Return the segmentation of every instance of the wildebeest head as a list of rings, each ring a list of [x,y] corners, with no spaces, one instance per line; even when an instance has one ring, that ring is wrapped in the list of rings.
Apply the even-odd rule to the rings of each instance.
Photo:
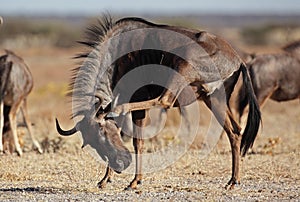
[[[89,145],[96,150],[103,160],[108,162],[109,166],[114,170],[119,173],[127,168],[130,164],[132,160],[131,154],[127,148],[123,144],[120,134],[121,131],[113,120],[105,120],[104,118],[98,119],[95,114],[92,116],[86,115],[82,120],[77,123],[75,127],[70,130],[66,131],[62,130],[57,120],[56,121],[56,126],[58,133],[64,136],[69,136],[79,131],[82,133],[83,141],[83,146]]]

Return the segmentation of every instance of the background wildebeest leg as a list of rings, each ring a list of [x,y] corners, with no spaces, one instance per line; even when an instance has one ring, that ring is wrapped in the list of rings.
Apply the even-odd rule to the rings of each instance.
[[[112,179],[114,172],[109,166],[107,166],[105,175],[102,180],[98,183],[98,188],[100,188],[100,189],[105,187],[107,183],[108,182],[112,182]]]
[[[148,110],[141,110],[143,111],[139,111],[133,112],[133,124],[134,122],[133,131],[133,144],[135,152],[136,158],[136,164],[135,177],[134,178],[126,189],[128,190],[137,188],[137,185],[142,183],[142,155],[144,148],[143,129],[144,131],[143,127],[145,127],[148,121]]]
[[[20,146],[19,141],[17,134],[17,119],[16,113],[20,107],[21,102],[17,102],[19,103],[16,103],[12,106],[10,111],[9,114],[9,119],[12,135],[16,150],[19,156],[21,156],[23,154]]]
[[[276,85],[272,86],[270,86],[267,88],[263,90],[258,90],[254,89],[258,104],[259,104],[260,108],[263,108],[266,102],[278,88],[278,86]],[[249,106],[246,106],[239,118],[240,120],[240,125],[242,128],[241,134],[243,131],[246,125],[247,119],[247,115],[249,110]]]
[[[254,89],[256,97],[257,97],[257,100],[260,106],[261,109],[265,104],[266,102],[273,94],[278,88],[278,86],[276,85],[271,87],[270,87],[263,90],[260,90],[260,92],[256,92],[256,90]]]
[[[29,134],[32,140],[34,146],[38,149],[39,153],[43,153],[42,149],[37,140],[35,139],[33,134],[32,131],[31,123],[28,115],[27,106],[27,101],[28,100],[24,99],[22,104],[20,108],[24,118],[25,124],[27,128]]]
[[[206,97],[203,99],[205,103],[211,110],[217,119],[218,121],[223,127],[225,131],[226,132],[230,142],[232,155],[232,176],[225,188],[233,189],[236,184],[239,184],[240,180],[240,172],[239,168],[240,162],[240,149],[242,136],[240,133],[240,129],[241,129],[238,124],[234,119],[231,113],[227,107],[226,103],[222,100],[222,96],[214,95],[216,96]]]
[[[3,150],[3,135],[4,119],[4,104],[2,100],[0,100],[0,151],[2,154]]]

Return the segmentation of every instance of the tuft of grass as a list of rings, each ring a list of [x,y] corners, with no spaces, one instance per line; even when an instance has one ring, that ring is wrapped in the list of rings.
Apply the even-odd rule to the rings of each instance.
[[[59,84],[51,82],[50,82],[46,85],[41,87],[34,92],[36,94],[40,96],[44,96],[46,94],[53,94],[57,96],[63,97],[67,94],[68,90],[68,85],[67,83]]]

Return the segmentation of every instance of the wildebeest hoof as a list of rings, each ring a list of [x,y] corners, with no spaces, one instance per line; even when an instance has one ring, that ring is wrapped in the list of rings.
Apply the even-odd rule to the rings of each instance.
[[[235,187],[240,185],[240,182],[236,180],[231,179],[227,184],[225,187],[226,190],[231,190],[235,188]]]
[[[107,117],[110,118],[115,118],[120,116],[121,115],[115,112],[111,112],[109,113],[108,113]]]
[[[99,189],[102,189],[106,187],[106,183],[102,182],[99,182],[97,185]]]
[[[126,191],[132,191],[133,189],[129,186],[123,189]]]
[[[128,187],[127,187],[124,189],[128,191],[137,189],[138,184],[139,185],[142,185],[142,180],[133,180]]]
[[[39,144],[35,145],[36,148],[41,155],[43,153],[43,151]]]
[[[22,150],[17,150],[18,157],[19,155],[21,157],[23,154]]]
[[[43,154],[43,149],[42,151],[41,147],[36,147],[35,149],[39,152],[37,153]]]
[[[130,186],[127,187],[123,190],[128,191],[132,191],[136,189],[137,188],[133,188]]]
[[[97,185],[99,189],[102,189],[106,187],[107,183],[110,183],[114,181],[110,178],[106,179],[108,180],[103,179],[105,180],[101,180],[100,183],[99,181]]]

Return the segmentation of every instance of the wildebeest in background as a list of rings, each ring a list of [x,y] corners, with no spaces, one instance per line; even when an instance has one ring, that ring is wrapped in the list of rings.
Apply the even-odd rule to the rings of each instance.
[[[5,91],[8,81],[9,76],[12,68],[12,62],[7,62],[5,57],[0,57],[0,100],[4,100],[3,99],[5,95]],[[4,111],[5,111],[3,102],[0,102],[0,152],[4,151],[3,150],[3,140],[2,133],[4,129],[4,125],[8,123],[7,122],[4,117],[5,115]]]
[[[240,152],[244,155],[254,142],[260,123],[260,114],[259,107],[256,101],[247,69],[240,58],[227,42],[207,32],[166,25],[158,25],[139,18],[125,18],[113,23],[110,18],[104,18],[100,25],[92,27],[88,30],[88,41],[82,42],[92,48],[92,52],[78,56],[85,59],[84,65],[75,72],[72,95],[77,105],[73,116],[83,116],[82,120],[77,122],[76,126],[68,131],[63,131],[56,121],[58,132],[63,135],[70,135],[78,131],[82,133],[84,144],[96,145],[98,153],[108,164],[106,175],[99,183],[99,187],[103,187],[110,176],[113,170],[122,171],[114,164],[118,158],[120,164],[124,164],[123,169],[126,169],[128,160],[127,154],[122,157],[120,152],[124,146],[113,141],[110,132],[103,134],[101,126],[96,130],[101,120],[105,123],[104,119],[107,114],[125,114],[131,111],[134,124],[133,144],[136,156],[136,173],[128,188],[135,189],[142,179],[142,170],[141,157],[143,150],[143,128],[147,121],[148,109],[154,106],[161,106],[167,108],[180,105],[185,106],[199,99],[203,100],[210,109],[226,131],[230,141],[232,153],[232,176],[227,185],[231,188],[240,181]],[[173,69],[180,74],[193,89],[192,93],[188,93],[178,78],[170,74],[165,86],[147,85],[140,88],[131,96],[130,103],[118,102],[116,108],[111,103],[115,98],[112,92],[120,79],[128,72],[136,68],[148,64],[163,65]],[[248,95],[249,110],[247,126],[242,135],[239,125],[233,117],[227,104],[239,76],[242,75],[243,88]],[[168,35],[161,34],[165,31],[171,31],[187,38],[194,46],[183,44],[181,39],[173,39]],[[117,52],[128,48],[133,51],[119,58],[111,64],[108,60]],[[171,52],[179,49],[191,60],[187,61]],[[121,41],[116,41],[117,47],[110,46],[111,43],[106,43],[108,39],[116,37]],[[158,77],[162,75],[159,68],[155,70],[154,66],[149,70],[158,71]],[[120,39],[120,34],[130,32],[124,39]],[[91,113],[91,107],[93,103],[97,103]],[[97,139],[96,143],[89,142],[92,139]],[[105,150],[108,146],[112,147],[111,151]],[[120,97],[126,96],[120,90]],[[160,47],[156,49],[153,48],[153,44]],[[202,50],[200,56],[198,48]],[[109,49],[113,52],[105,52]],[[162,33],[156,30],[163,30]],[[97,75],[101,75],[100,80]],[[224,91],[220,90],[223,86]]]
[[[27,110],[27,102],[26,104],[28,94],[31,92],[33,85],[33,79],[29,69],[23,60],[23,59],[13,53],[13,52],[6,50],[6,54],[0,57],[1,64],[0,66],[1,72],[6,72],[6,74],[1,74],[1,87],[0,110],[1,114],[0,115],[1,124],[0,133],[0,151],[3,151],[2,137],[3,133],[3,129],[4,123],[6,123],[12,135],[13,142],[18,155],[22,155],[22,150],[20,146],[18,137],[17,132],[17,114],[20,110],[24,118],[25,122],[27,128],[34,145],[41,154],[42,150],[39,144],[35,139],[32,133],[31,123],[30,123]],[[8,114],[4,114],[5,111]],[[9,120],[5,120],[6,117]],[[10,71],[7,70],[10,69]]]
[[[300,42],[298,41],[288,45],[283,48],[283,52],[271,54],[252,54],[252,58],[247,64],[251,79],[254,91],[258,102],[262,109],[268,98],[269,99],[279,102],[283,101],[287,101],[295,99],[300,98],[300,53]],[[239,99],[243,102],[236,103],[232,102],[231,105],[240,121],[243,125],[245,121],[243,115],[247,110],[246,105],[243,101],[247,96],[241,88],[238,93]]]
[[[280,54],[257,55],[249,64],[249,70],[253,85],[254,90],[258,101],[260,105],[264,104],[267,98],[280,102],[281,101],[286,101],[298,98],[300,98],[300,61],[289,53],[278,53]]]
[[[300,59],[300,40],[296,41],[295,41],[289,44],[288,44],[282,48],[285,51],[291,53],[291,54],[299,59]]]

